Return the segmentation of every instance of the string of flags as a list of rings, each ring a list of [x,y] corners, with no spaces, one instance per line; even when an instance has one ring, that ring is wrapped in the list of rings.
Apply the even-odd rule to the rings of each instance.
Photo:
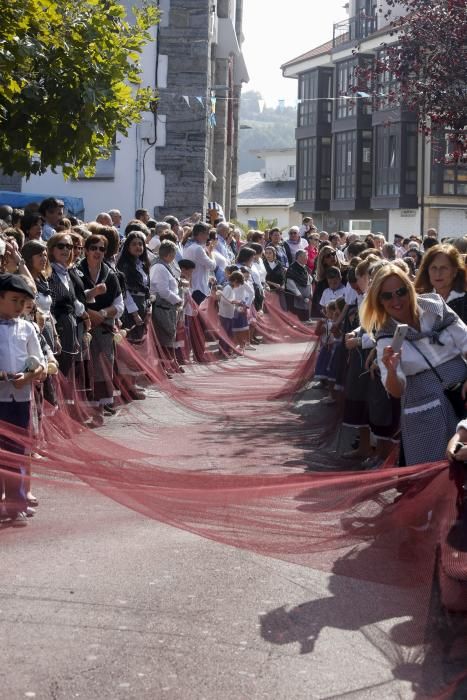
[[[201,96],[180,95],[177,93],[170,93],[164,90],[162,94],[176,97],[180,96],[184,101],[188,108],[192,109],[197,104],[204,108],[208,107],[208,121],[212,129],[217,125],[216,109],[218,100],[229,101],[238,100],[242,98],[223,95],[218,95],[212,89],[209,97]],[[345,95],[334,97],[322,97],[300,98],[296,101],[298,105],[306,102],[329,101],[367,99],[373,97],[367,92],[359,91],[352,95]],[[279,111],[285,111],[285,100],[278,100]],[[263,112],[265,105],[265,100],[259,99],[258,101],[260,112]],[[379,97],[385,97],[383,93],[376,95]]]

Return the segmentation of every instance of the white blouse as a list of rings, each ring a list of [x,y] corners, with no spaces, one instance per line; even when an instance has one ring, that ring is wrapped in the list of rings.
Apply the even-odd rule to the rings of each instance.
[[[436,367],[458,356],[467,354],[467,327],[459,317],[439,334],[439,339],[442,344],[431,343],[429,338],[423,338],[413,342],[421,351],[433,366]],[[413,344],[405,340],[402,345],[401,352],[401,360],[397,369],[397,375],[405,387],[407,376],[412,376],[431,368],[422,356],[415,348]],[[382,361],[384,348],[391,344],[391,338],[384,338],[377,341],[377,358],[383,384],[386,384],[388,372]],[[435,312],[419,309],[420,315],[420,327],[422,332],[427,332],[431,330],[435,322],[439,317]]]

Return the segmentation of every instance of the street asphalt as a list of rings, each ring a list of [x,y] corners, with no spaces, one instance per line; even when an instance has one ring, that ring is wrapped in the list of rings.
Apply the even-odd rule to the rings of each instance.
[[[417,658],[417,649],[406,647],[407,658],[396,658],[391,641],[391,629],[410,624],[402,601],[393,598],[396,594],[385,587],[328,574],[221,545],[149,519],[119,505],[82,484],[56,481],[37,483],[34,490],[40,501],[36,516],[25,529],[8,528],[1,532],[0,607],[0,637],[1,641],[0,700],[31,698],[42,700],[181,699],[185,700],[302,699],[406,699],[419,697],[417,689],[426,669],[423,664],[407,673],[407,660]],[[155,392],[145,406],[168,422],[186,415],[161,395]],[[104,434],[121,433],[125,418],[117,418],[104,429]],[[301,404],[313,408],[313,395],[301,396]],[[257,354],[271,352],[262,347]]]

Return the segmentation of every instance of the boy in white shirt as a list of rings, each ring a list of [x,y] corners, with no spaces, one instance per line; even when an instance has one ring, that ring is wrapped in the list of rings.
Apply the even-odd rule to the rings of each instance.
[[[38,336],[33,324],[20,317],[27,299],[34,298],[34,293],[22,276],[5,273],[0,275],[0,447],[4,450],[17,454],[24,454],[24,444],[14,438],[1,429],[1,424],[9,424],[25,430],[29,428],[33,381],[45,378],[46,367]],[[5,499],[4,504],[7,518],[17,525],[27,524],[26,515],[27,500],[22,475],[25,471],[20,467],[4,464],[0,466]]]
[[[342,283],[341,271],[336,267],[329,267],[326,272],[326,279],[328,283],[328,288],[324,290],[319,303],[322,309],[323,313],[329,303],[330,302],[340,298],[344,297],[346,288]]]
[[[219,293],[219,319],[222,327],[226,335],[231,339],[233,338],[233,324],[236,310],[242,306],[242,299],[238,298],[240,293],[236,291],[241,289],[244,284],[244,275],[237,270],[230,273],[228,277],[228,282]],[[231,354],[231,346],[220,338],[219,347],[222,353]]]

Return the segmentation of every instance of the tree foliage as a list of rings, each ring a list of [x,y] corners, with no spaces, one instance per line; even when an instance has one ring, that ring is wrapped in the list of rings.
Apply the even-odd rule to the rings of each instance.
[[[434,129],[450,129],[459,149],[452,154],[458,160],[465,151],[465,136],[462,132],[467,126],[467,8],[465,0],[386,0],[389,7],[386,17],[390,22],[391,42],[387,42],[382,60],[377,60],[367,72],[371,74],[377,99],[384,88],[382,78],[392,73],[397,82],[386,97],[390,103],[403,104],[418,113],[421,128],[427,135]],[[394,9],[403,9],[402,16],[392,19]]]
[[[150,89],[141,87],[139,59],[142,51],[150,36],[149,29],[158,22],[158,10],[152,2],[135,11],[130,23],[123,5],[117,0],[0,0],[1,16],[0,35],[0,166],[7,175],[16,172],[29,176],[62,166],[64,176],[76,176],[81,169],[91,174],[98,159],[110,156],[116,132],[126,134],[131,124],[140,119],[141,112],[150,109],[154,96]]]

